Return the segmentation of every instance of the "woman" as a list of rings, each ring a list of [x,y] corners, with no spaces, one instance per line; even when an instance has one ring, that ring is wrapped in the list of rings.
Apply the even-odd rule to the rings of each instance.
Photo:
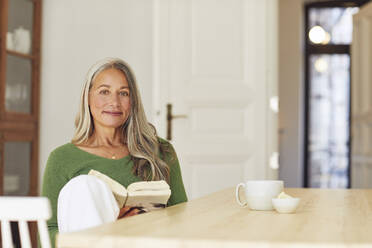
[[[52,242],[54,245],[55,235],[63,226],[64,230],[78,230],[115,220],[120,215],[124,213],[128,216],[135,214],[135,212],[128,213],[128,209],[118,210],[111,192],[103,182],[91,176],[86,176],[91,169],[100,171],[126,187],[133,182],[147,180],[166,180],[170,186],[171,192],[168,206],[187,201],[178,160],[175,152],[171,144],[156,136],[155,128],[147,122],[134,75],[128,65],[123,60],[110,58],[100,61],[92,67],[88,73],[81,96],[80,109],[75,122],[76,129],[72,142],[57,148],[49,156],[44,175],[43,181],[42,194],[50,199],[53,213],[52,218],[47,222]]]

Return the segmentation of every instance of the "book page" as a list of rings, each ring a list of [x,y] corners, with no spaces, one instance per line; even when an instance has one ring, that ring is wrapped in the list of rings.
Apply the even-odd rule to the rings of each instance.
[[[91,169],[88,174],[94,176],[103,181],[109,186],[118,204],[119,209],[120,208],[123,207],[124,204],[126,200],[128,193],[125,187],[116,181],[104,174],[98,171]]]

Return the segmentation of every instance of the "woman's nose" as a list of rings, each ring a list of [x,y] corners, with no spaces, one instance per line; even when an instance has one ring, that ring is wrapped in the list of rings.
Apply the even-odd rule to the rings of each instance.
[[[119,95],[115,94],[112,94],[110,100],[112,105],[115,106],[120,106],[120,99]]]

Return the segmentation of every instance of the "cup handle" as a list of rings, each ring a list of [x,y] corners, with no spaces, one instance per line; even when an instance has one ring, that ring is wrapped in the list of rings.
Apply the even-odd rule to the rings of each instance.
[[[248,202],[241,202],[239,194],[240,187],[245,187],[245,184],[243,183],[239,183],[236,187],[236,199],[237,203],[241,206],[245,206],[247,203]]]

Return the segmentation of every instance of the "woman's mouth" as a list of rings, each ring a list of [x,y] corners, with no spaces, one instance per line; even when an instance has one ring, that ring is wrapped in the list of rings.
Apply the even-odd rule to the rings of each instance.
[[[122,112],[118,111],[103,111],[104,114],[108,114],[114,116],[118,116],[122,115]]]

